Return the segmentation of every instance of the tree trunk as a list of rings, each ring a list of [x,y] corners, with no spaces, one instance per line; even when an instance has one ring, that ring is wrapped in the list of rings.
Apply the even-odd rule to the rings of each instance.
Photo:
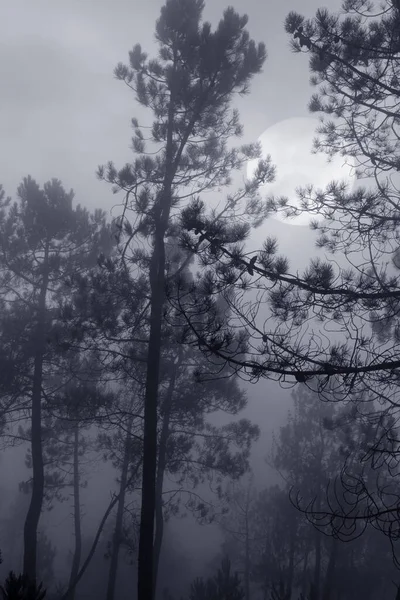
[[[44,263],[46,270],[43,277],[38,304],[38,322],[36,342],[36,352],[34,360],[34,366],[32,390],[31,421],[31,443],[32,465],[32,492],[31,499],[24,525],[24,541],[23,574],[32,582],[36,582],[37,544],[37,530],[42,508],[44,493],[44,468],[42,446],[41,409],[43,373],[43,364],[45,348],[46,302],[46,298],[48,283],[47,263],[48,259],[48,245],[45,251]]]
[[[292,594],[292,590],[294,577],[294,563],[295,559],[296,539],[295,541],[296,533],[295,529],[296,523],[295,519],[293,516],[291,523],[290,540],[289,557],[288,571],[286,592],[286,596],[290,599]]]
[[[74,428],[74,445],[73,468],[74,507],[74,522],[75,544],[74,553],[70,576],[69,585],[71,589],[69,596],[69,600],[74,600],[76,588],[73,584],[78,574],[81,560],[82,546],[81,521],[80,506],[80,486],[79,463],[79,426],[77,423]]]
[[[245,526],[245,599],[250,600],[250,550],[249,529],[249,516],[248,512],[249,508],[247,505],[246,509]]]
[[[316,600],[320,600],[320,587],[321,565],[321,533],[317,529],[315,532],[315,555],[314,578],[314,586],[315,590]]]
[[[157,447],[157,416],[159,377],[161,352],[161,338],[163,311],[163,307],[165,299],[165,243],[164,238],[168,225],[172,199],[171,194],[172,184],[179,159],[185,144],[184,139],[174,159],[173,133],[175,113],[174,98],[171,92],[168,114],[168,124],[163,188],[155,207],[155,223],[154,246],[150,264],[149,275],[151,293],[150,298],[150,331],[148,347],[144,410],[143,458],[142,480],[141,511],[139,537],[138,568],[138,589],[137,600],[153,600],[154,570],[154,540],[156,495]]]
[[[163,240],[161,244],[156,244],[150,267],[151,295],[150,336],[148,349],[144,415],[143,462],[140,530],[139,536],[138,571],[138,600],[153,600],[153,554],[156,483],[157,451],[157,412],[161,341],[162,312],[164,297],[164,284],[165,280],[164,267],[165,259]]]
[[[321,596],[321,571],[322,533],[315,529],[315,558],[314,581],[315,592],[316,600],[320,600]],[[321,506],[321,500],[320,498],[324,484],[323,469],[323,459],[325,452],[325,440],[324,436],[325,432],[322,421],[322,419],[319,419],[320,449],[320,458],[318,468],[318,497],[316,509],[319,513]]]
[[[337,549],[337,541],[332,537],[331,543],[331,547],[327,569],[325,579],[323,596],[323,600],[331,600],[331,594],[334,583],[334,578],[336,565]]]
[[[131,433],[133,418],[132,415],[128,422],[128,428],[126,436],[123,461],[121,472],[120,486],[116,520],[114,532],[113,536],[111,556],[106,599],[110,600],[114,599],[115,588],[118,568],[119,552],[121,544],[122,529],[123,523],[123,517],[125,506],[125,500],[129,466],[130,460]]]
[[[309,552],[308,548],[305,552],[304,559],[302,574],[301,592],[304,597],[306,596],[306,592],[308,591],[309,582],[307,576],[308,560],[309,556]]]
[[[181,359],[180,354],[178,360],[175,365],[171,376],[163,406],[164,413],[161,433],[159,443],[157,472],[156,483],[155,533],[154,546],[154,561],[153,584],[153,594],[155,596],[161,551],[164,529],[164,524],[162,498],[164,475],[167,461],[166,450],[169,434],[169,428],[172,406],[173,397],[178,370]]]
[[[86,571],[94,555],[105,525],[112,511],[118,502],[120,497],[118,493],[112,500],[111,500],[102,518],[98,527],[93,541],[89,551],[83,563],[75,580],[72,585],[74,588],[79,583]],[[68,596],[70,592],[71,587],[70,586],[62,596],[60,600],[68,600]],[[134,479],[134,473],[128,480],[127,484]]]

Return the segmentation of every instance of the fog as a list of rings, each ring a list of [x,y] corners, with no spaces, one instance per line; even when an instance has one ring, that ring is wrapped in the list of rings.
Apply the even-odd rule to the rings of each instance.
[[[152,484],[161,494],[161,552],[154,598],[201,600],[192,584],[199,577],[211,581],[227,556],[240,581],[229,600],[298,600],[332,600],[394,598],[399,574],[391,559],[395,535],[369,526],[365,535],[345,546],[330,521],[326,537],[295,506],[289,491],[299,492],[311,503],[319,491],[341,473],[344,453],[361,430],[325,428],[326,422],[344,423],[350,412],[347,402],[326,402],[299,378],[278,377],[286,367],[284,352],[275,375],[249,376],[250,370],[227,362],[218,372],[219,351],[210,360],[215,374],[211,383],[200,380],[210,355],[201,340],[186,346],[174,337],[186,322],[165,299],[156,360],[142,356],[151,343],[155,281],[151,276],[152,254],[157,238],[147,220],[162,221],[153,208],[132,216],[126,237],[136,228],[141,242],[130,244],[131,273],[110,265],[122,248],[115,243],[115,220],[123,214],[128,184],[99,180],[96,169],[111,160],[119,168],[133,161],[131,119],[150,124],[154,117],[112,73],[138,42],[150,58],[159,54],[154,29],[164,1],[90,1],[16,0],[0,3],[1,40],[0,185],[18,206],[13,213],[2,197],[0,302],[4,313],[0,325],[2,379],[0,383],[0,552],[0,584],[10,572],[38,575],[53,600],[149,598],[154,591],[137,595],[139,539],[143,540],[142,471],[146,449],[148,392],[155,379],[157,463]],[[267,61],[250,82],[250,94],[232,98],[244,128],[239,144],[253,144],[270,127],[289,118],[310,117],[308,106],[312,91],[308,58],[292,52],[283,21],[292,10],[311,18],[322,7],[319,0],[260,2],[256,0],[206,0],[202,17],[216,27],[227,5],[250,18],[247,27],[251,38],[266,45]],[[334,254],[316,244],[318,233],[307,226],[275,218],[271,210],[260,226],[251,229],[252,215],[244,211],[242,221],[250,224],[245,257],[260,260],[262,243],[270,236],[278,240],[278,255],[289,258],[288,272],[301,279],[311,259],[331,260],[339,279],[350,262],[345,250]],[[193,267],[180,245],[175,258],[177,212],[170,212],[161,239],[173,240],[161,276],[174,267],[188,280],[196,277],[196,269],[215,264],[207,253]],[[317,311],[300,326],[301,335],[326,335],[330,345],[342,340],[343,329],[319,324]],[[37,532],[27,526],[38,479],[33,473],[42,460],[44,493]],[[273,308],[264,299],[258,311],[254,310],[248,330],[255,336],[272,320]],[[50,243],[32,241],[40,227],[41,203],[52,212],[43,227],[55,232]],[[379,269],[390,263],[397,239],[391,229],[388,250],[376,250]],[[212,202],[225,204],[225,187],[222,183],[209,191],[210,230],[213,224]],[[36,393],[39,400],[39,456],[34,449],[34,410],[29,403]],[[363,330],[356,314],[345,323],[355,347]],[[230,191],[245,185],[246,163],[231,176]],[[297,164],[283,183],[295,198]],[[182,177],[181,193],[196,196],[196,186]],[[110,589],[112,552],[117,547],[115,588]],[[378,349],[395,355],[396,343],[385,338]],[[247,302],[256,306],[261,283],[248,291]],[[345,394],[379,394],[367,381],[364,387]],[[211,303],[199,318],[213,327]],[[36,543],[36,557],[29,562],[28,537]],[[99,256],[111,257],[103,280]],[[42,342],[32,331],[37,319],[44,332]],[[341,10],[340,0],[329,1],[329,12]],[[272,187],[268,182],[259,189],[264,200]],[[212,583],[203,599],[222,600],[222,596],[212,596]],[[38,313],[45,280],[43,320]],[[160,530],[160,516],[155,505],[156,536]],[[149,185],[159,191],[159,172]],[[329,372],[326,396],[337,400],[330,387]],[[296,350],[290,368],[298,374]],[[120,530],[117,534],[119,502],[122,497]],[[41,380],[35,380],[41,351]],[[397,422],[397,405],[387,412]],[[87,569],[75,580],[89,555]],[[370,190],[375,190],[375,178],[369,177]],[[396,308],[388,321],[396,323]],[[239,349],[234,357],[245,362]],[[147,315],[144,326],[138,315]],[[365,260],[357,249],[357,261]]]

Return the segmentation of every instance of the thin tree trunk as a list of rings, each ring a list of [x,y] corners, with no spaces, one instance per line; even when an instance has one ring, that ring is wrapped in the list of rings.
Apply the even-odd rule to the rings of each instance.
[[[24,530],[24,549],[23,572],[32,582],[36,581],[37,545],[37,530],[43,503],[44,489],[44,469],[42,449],[41,416],[41,396],[43,356],[39,350],[34,360],[34,369],[32,399],[31,434],[31,442],[32,464],[33,473],[32,478],[32,490],[31,499],[25,521]]]
[[[245,596],[246,600],[250,600],[250,550],[249,529],[249,523],[248,521],[249,517],[248,512],[249,508],[247,505],[246,509],[245,528]]]
[[[315,558],[314,581],[316,600],[320,600],[321,596],[321,569],[322,535],[317,529],[315,532],[316,537],[315,540]],[[323,478],[323,459],[325,451],[325,440],[324,436],[325,432],[322,422],[322,418],[319,421],[319,430],[321,447],[320,448],[320,459],[318,467],[319,470],[318,475],[318,498],[316,510],[320,512],[321,502],[320,497]]]
[[[173,397],[178,370],[181,359],[181,355],[179,355],[178,361],[175,365],[171,376],[163,406],[163,421],[159,443],[156,485],[155,531],[154,548],[153,593],[155,596],[160,559],[164,530],[164,524],[162,500],[163,484],[165,471],[167,460],[166,451],[169,434],[169,429],[172,406]]]
[[[159,377],[161,353],[161,336],[163,313],[163,308],[165,297],[165,244],[164,237],[168,225],[171,206],[171,189],[178,162],[186,141],[181,142],[180,148],[174,159],[173,135],[175,108],[172,92],[169,103],[164,183],[162,191],[156,205],[155,220],[154,246],[150,264],[149,275],[151,292],[150,329],[147,360],[144,412],[143,459],[142,480],[141,511],[139,538],[138,567],[138,589],[137,600],[153,600],[154,572],[154,538],[156,498],[157,443],[157,416]]]
[[[148,352],[144,415],[143,463],[142,484],[141,513],[139,539],[138,568],[138,600],[153,600],[153,552],[156,485],[157,449],[157,412],[159,379],[162,313],[164,294],[164,266],[165,260],[163,242],[160,249],[157,243],[153,253],[150,275],[152,291],[150,325],[150,335]]]
[[[290,536],[289,560],[288,571],[287,584],[286,595],[289,600],[292,594],[293,581],[294,577],[294,570],[295,548],[296,548],[295,539],[296,534],[295,530],[295,526],[296,522],[294,517],[292,517]]]
[[[77,586],[77,585],[85,573],[94,555],[99,541],[105,525],[112,511],[118,502],[121,494],[117,494],[112,499],[109,504],[101,520],[96,533],[90,549],[87,556],[80,569],[74,582],[68,588],[62,596],[60,600],[68,600],[68,596],[72,588]],[[140,463],[133,474],[128,478],[127,486],[133,480],[137,473],[140,466]]]
[[[317,529],[315,532],[315,555],[314,578],[314,583],[316,598],[316,600],[320,600],[320,587],[321,565],[321,534]]]
[[[332,537],[331,543],[331,547],[325,579],[323,596],[323,600],[331,600],[331,594],[334,583],[334,578],[336,565],[337,549],[337,541]]]
[[[307,549],[305,553],[303,566],[302,575],[302,582],[301,587],[302,595],[305,597],[309,583],[307,577],[307,571],[309,554],[309,550]]]
[[[34,366],[32,392],[31,419],[31,443],[32,465],[32,492],[31,499],[24,525],[24,544],[23,573],[32,582],[36,582],[37,546],[37,530],[42,508],[44,493],[44,467],[42,445],[42,429],[41,425],[42,415],[41,408],[43,373],[43,364],[45,345],[46,298],[48,283],[48,273],[46,269],[44,274],[39,296],[38,309],[38,322],[36,344],[37,349],[34,360]],[[47,270],[48,251],[48,245],[45,251],[44,264]]]
[[[80,504],[80,486],[79,463],[79,426],[76,422],[74,429],[74,446],[73,469],[74,506],[74,522],[75,544],[74,553],[70,576],[69,585],[71,589],[69,596],[69,600],[74,600],[76,588],[72,586],[78,574],[81,560],[82,546],[81,521]]]
[[[128,428],[125,442],[123,462],[121,472],[120,486],[118,503],[115,527],[113,537],[111,556],[106,599],[110,600],[114,599],[115,588],[118,568],[119,552],[121,544],[121,541],[126,492],[130,459],[131,441],[131,432],[133,420],[132,415],[128,422]]]

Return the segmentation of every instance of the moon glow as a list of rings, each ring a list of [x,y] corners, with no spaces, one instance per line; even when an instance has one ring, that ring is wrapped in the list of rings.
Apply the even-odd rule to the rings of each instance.
[[[326,154],[322,153],[312,154],[312,147],[319,121],[314,118],[291,118],[279,122],[267,129],[258,139],[262,147],[262,158],[270,155],[273,163],[276,167],[276,177],[274,183],[267,183],[260,187],[260,191],[263,196],[287,196],[290,205],[298,206],[299,202],[295,190],[299,187],[304,187],[312,184],[315,189],[323,190],[332,181],[343,181],[352,186],[354,177],[352,173],[351,165],[346,164],[344,156],[335,155],[329,163]],[[308,225],[312,216],[304,212],[297,217],[287,218],[281,213],[274,213],[272,217],[286,223],[303,226]],[[258,161],[253,160],[248,162],[247,175],[250,179],[253,175]]]

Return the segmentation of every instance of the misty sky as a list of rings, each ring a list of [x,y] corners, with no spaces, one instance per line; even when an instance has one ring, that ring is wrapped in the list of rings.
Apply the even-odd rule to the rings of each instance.
[[[12,195],[21,178],[29,173],[42,183],[51,177],[59,177],[66,187],[75,189],[77,202],[93,207],[100,206],[109,209],[113,199],[107,186],[96,180],[94,173],[99,164],[111,159],[118,165],[130,159],[130,118],[141,110],[136,107],[132,91],[113,78],[113,69],[119,61],[126,62],[129,51],[137,41],[149,55],[154,53],[154,24],[163,3],[159,0],[140,2],[136,0],[69,0],[65,2],[54,0],[4,0],[0,5],[0,20],[2,27],[0,58],[1,87],[0,138],[0,167],[1,181],[8,194]],[[288,37],[283,30],[283,22],[288,10],[297,9],[311,16],[320,5],[319,0],[305,0],[301,4],[296,0],[237,0],[230,3],[240,12],[249,14],[249,31],[256,41],[263,41],[267,44],[268,57],[263,73],[254,79],[249,96],[240,101],[241,117],[245,127],[245,141],[255,140],[269,126],[282,119],[307,115],[307,103],[310,94],[307,59],[290,53]],[[228,4],[226,0],[208,0],[204,16],[215,24]],[[336,0],[329,3],[329,8],[333,10],[340,4]]]
[[[67,189],[74,188],[76,201],[90,208],[100,207],[109,211],[117,200],[107,185],[96,180],[95,173],[97,166],[111,159],[119,166],[132,157],[129,147],[131,138],[130,119],[141,114],[131,91],[113,78],[113,69],[118,62],[127,62],[129,51],[136,42],[150,55],[155,54],[154,24],[159,15],[162,0],[63,0],[1,0],[0,5],[0,20],[2,27],[0,54],[0,182],[12,197],[22,177],[30,174],[41,184],[53,177],[59,178]],[[208,0],[204,16],[215,24],[229,4],[241,13],[249,14],[249,30],[254,40],[266,42],[268,56],[263,73],[255,78],[251,86],[251,94],[238,103],[245,130],[244,142],[255,141],[266,128],[283,119],[307,116],[307,105],[311,92],[307,58],[291,54],[288,37],[283,29],[284,17],[292,9],[311,17],[321,5],[319,0],[214,0]],[[282,401],[288,396],[277,385],[264,383],[251,389],[251,403],[248,413],[266,431],[277,425],[285,415],[287,404]],[[296,248],[296,255],[309,256],[314,243],[307,229],[274,222],[274,229],[286,250]],[[329,0],[329,10],[339,9],[339,0]],[[261,448],[259,453],[262,457],[266,450]]]

